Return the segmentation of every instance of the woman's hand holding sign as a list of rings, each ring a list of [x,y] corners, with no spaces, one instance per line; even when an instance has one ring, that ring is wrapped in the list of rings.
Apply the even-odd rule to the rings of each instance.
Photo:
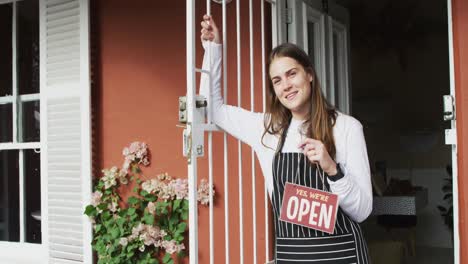
[[[311,138],[306,138],[301,141],[301,143],[298,147],[302,149],[302,153],[308,158],[310,162],[314,163],[318,163],[323,170],[330,176],[336,175],[337,173],[336,163],[334,161],[330,156],[324,144],[320,140],[316,140]]]

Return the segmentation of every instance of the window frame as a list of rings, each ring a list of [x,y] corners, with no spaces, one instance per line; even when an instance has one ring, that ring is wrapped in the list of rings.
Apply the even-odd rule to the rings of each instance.
[[[0,241],[0,255],[1,259],[14,260],[22,259],[27,260],[31,260],[45,259],[42,257],[46,253],[44,239],[42,238],[40,243],[31,243],[26,241],[25,178],[24,161],[25,150],[32,150],[40,152],[41,148],[41,137],[36,142],[20,142],[22,127],[22,121],[21,104],[27,102],[40,102],[40,89],[38,93],[19,95],[17,60],[17,18],[18,8],[17,3],[23,0],[0,0],[0,5],[7,4],[11,4],[12,8],[12,72],[11,95],[0,96],[0,104],[12,104],[12,124],[13,132],[11,142],[4,142],[0,143],[0,151],[11,150],[17,150],[18,154],[19,196],[19,215],[20,237],[18,242],[14,241]],[[40,195],[42,201],[45,197],[41,183]],[[43,223],[41,219],[41,234],[44,230]],[[26,248],[31,254],[23,254]],[[40,176],[42,183],[43,174],[41,171]],[[41,212],[44,212],[43,207],[41,204]],[[39,9],[37,11],[39,18]],[[39,28],[39,20],[37,25]],[[41,118],[39,121],[42,122]]]

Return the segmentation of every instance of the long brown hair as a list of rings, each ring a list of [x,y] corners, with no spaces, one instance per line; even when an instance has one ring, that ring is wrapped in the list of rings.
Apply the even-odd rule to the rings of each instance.
[[[332,159],[336,159],[336,151],[333,133],[333,128],[338,114],[334,106],[329,103],[327,99],[323,96],[320,84],[315,70],[308,55],[300,48],[294,44],[290,43],[285,43],[274,48],[270,54],[267,66],[268,71],[274,59],[282,57],[288,57],[297,61],[304,69],[308,73],[312,75],[312,80],[310,84],[311,90],[309,101],[310,105],[306,120],[303,125],[306,130],[307,137],[322,141]],[[274,91],[271,77],[268,72],[269,87],[269,108],[265,116],[265,130],[262,136],[262,143],[265,147],[263,140],[266,133],[274,135],[281,135],[286,131],[290,123],[292,116],[291,111],[281,104]]]

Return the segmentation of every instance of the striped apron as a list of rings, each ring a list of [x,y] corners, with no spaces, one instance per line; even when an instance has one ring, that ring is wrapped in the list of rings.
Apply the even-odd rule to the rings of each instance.
[[[329,185],[325,178],[321,178],[319,171],[319,167],[309,161],[305,155],[301,153],[280,153],[285,139],[285,135],[283,135],[273,161],[273,182],[274,188],[272,196],[272,202],[274,213],[275,232],[276,236],[275,251],[276,264],[297,263],[322,263],[345,264],[355,263],[362,264],[367,264],[371,262],[368,256],[367,245],[360,228],[359,224],[351,219],[339,208],[337,214],[337,218],[335,226],[334,234],[329,234],[306,227],[286,222],[279,220],[284,188],[286,182],[297,184],[326,191],[330,189]],[[325,175],[322,170],[322,176]]]

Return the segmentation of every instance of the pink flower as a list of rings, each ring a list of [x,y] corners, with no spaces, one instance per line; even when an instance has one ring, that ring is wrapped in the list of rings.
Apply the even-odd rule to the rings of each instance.
[[[148,147],[146,143],[140,142],[132,142],[128,148],[124,148],[122,152],[125,158],[126,162],[132,163],[133,162],[138,162],[139,164],[143,164],[144,166],[148,166],[150,162],[149,161],[147,157],[148,153]]]
[[[102,170],[102,171],[104,175],[101,179],[104,183],[105,185],[105,189],[107,189],[117,184],[116,179],[118,176],[118,168],[114,166],[110,169],[106,169]]]
[[[96,192],[92,193],[91,201],[91,205],[95,206],[95,207],[101,203],[101,199],[103,194],[99,191],[94,191]]]
[[[188,199],[188,180],[186,179],[177,179],[170,182],[173,190],[174,196],[175,194],[176,199]]]
[[[155,214],[156,207],[155,203],[151,202],[149,202],[147,206],[148,212],[153,215]]]
[[[116,202],[112,202],[112,203],[108,205],[108,209],[112,212],[113,212],[113,213],[117,211],[118,205]]]
[[[206,179],[202,179],[199,185],[197,193],[198,195],[198,200],[201,204],[206,205],[209,203],[210,199],[209,192],[209,188],[210,188]],[[215,192],[213,187],[213,189],[213,196]]]
[[[173,240],[169,241],[165,240],[162,242],[162,246],[166,251],[167,253],[171,254],[175,253],[177,249],[175,241]]]

